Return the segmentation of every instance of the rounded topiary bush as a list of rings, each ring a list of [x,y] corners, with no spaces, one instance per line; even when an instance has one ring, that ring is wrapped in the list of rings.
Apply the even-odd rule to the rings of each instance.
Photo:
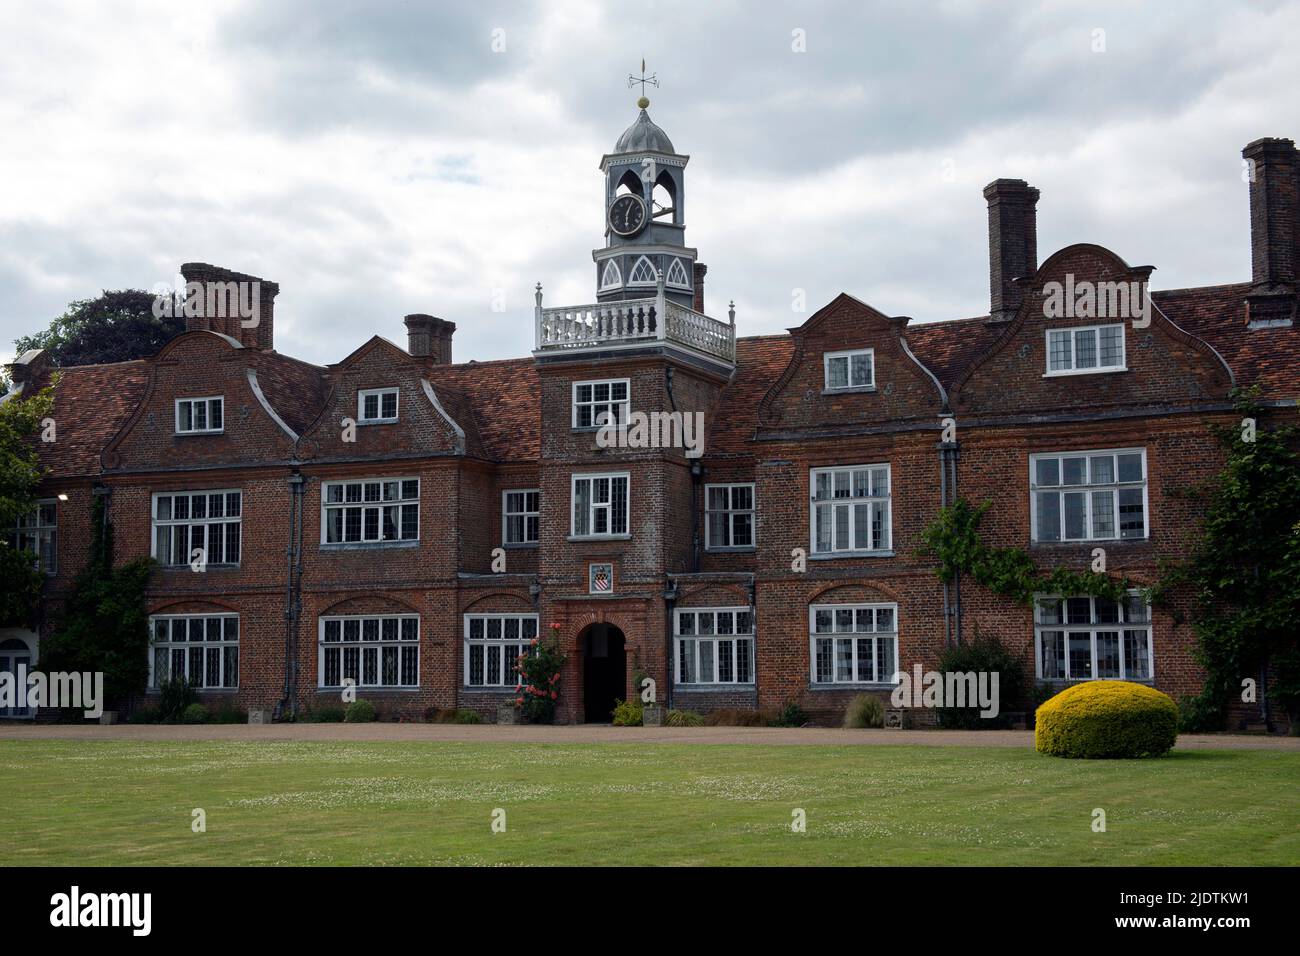
[[[1096,680],[1069,687],[1042,704],[1036,712],[1035,745],[1039,753],[1072,758],[1130,758],[1163,755],[1175,745],[1179,710],[1170,697],[1148,686],[1117,680]]]
[[[207,722],[209,718],[209,713],[206,707],[202,704],[197,702],[188,705],[182,713],[181,718],[182,723],[189,724],[202,724]]]

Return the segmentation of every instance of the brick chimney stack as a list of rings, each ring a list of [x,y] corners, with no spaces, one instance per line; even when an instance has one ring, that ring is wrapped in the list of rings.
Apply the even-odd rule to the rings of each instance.
[[[1294,321],[1300,266],[1300,160],[1293,140],[1279,138],[1262,138],[1247,145],[1242,152],[1248,171],[1251,233],[1252,287],[1247,299],[1249,324],[1253,328],[1290,325]]]
[[[704,284],[708,266],[695,261],[693,265],[693,282],[694,294],[692,307],[696,312],[704,313]]]
[[[1038,189],[1030,186],[1024,180],[998,179],[986,186],[983,191],[988,204],[990,278],[991,301],[990,322],[1003,322],[1012,319],[1024,298],[1023,290],[1014,284],[1014,279],[1033,275],[1037,269],[1036,226],[1036,204],[1040,194]]]
[[[408,329],[408,353],[414,357],[430,359],[432,364],[452,364],[452,337],[456,328],[455,323],[425,314],[410,314],[405,317],[404,321]]]
[[[279,284],[252,275],[241,273],[206,263],[191,262],[181,265],[181,273],[186,282],[186,331],[207,330],[227,335],[239,341],[245,347],[269,351],[273,349],[274,300],[279,291]],[[199,291],[190,286],[193,282],[199,285]],[[196,308],[199,314],[189,314]]]

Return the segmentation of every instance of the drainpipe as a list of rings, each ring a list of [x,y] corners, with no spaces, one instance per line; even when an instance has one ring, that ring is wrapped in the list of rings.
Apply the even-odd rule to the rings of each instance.
[[[289,517],[290,521],[286,553],[287,563],[285,621],[285,680],[283,696],[277,707],[277,717],[297,715],[297,697],[298,657],[296,643],[301,606],[300,588],[301,584],[301,515],[304,480],[296,468],[288,479],[290,499]]]
[[[701,568],[701,548],[699,511],[700,505],[699,488],[704,471],[700,459],[691,459],[690,472],[692,481],[691,502],[691,530],[692,546],[691,569],[692,573],[699,573]],[[672,388],[674,377],[674,369],[669,365],[665,370],[666,391],[673,413],[679,412]]]
[[[675,664],[673,642],[673,619],[678,592],[675,580],[670,575],[663,594],[666,611],[665,638],[665,654],[666,668],[664,676],[666,680],[665,709],[672,708],[675,683],[673,677]]]
[[[949,507],[949,500],[947,478],[947,452],[945,443],[939,441],[936,445],[938,452],[938,463],[940,474],[941,508]],[[953,626],[950,599],[950,581],[941,581],[943,594],[943,615],[945,627],[945,647],[950,647],[952,643]]]
[[[955,576],[954,586],[955,596],[955,644],[960,645],[963,639],[963,619],[962,608],[961,573],[959,569]],[[949,450],[950,486],[953,501],[958,500],[958,475],[959,443],[952,442]]]

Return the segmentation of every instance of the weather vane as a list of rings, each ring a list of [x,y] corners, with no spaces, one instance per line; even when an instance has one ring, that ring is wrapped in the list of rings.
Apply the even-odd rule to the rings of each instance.
[[[628,79],[628,87],[630,88],[639,83],[641,87],[642,96],[637,100],[637,105],[642,109],[648,108],[649,101],[645,94],[645,88],[647,84],[659,88],[659,83],[657,79],[657,74],[646,75],[646,65],[644,57],[641,62],[641,76],[629,74]]]

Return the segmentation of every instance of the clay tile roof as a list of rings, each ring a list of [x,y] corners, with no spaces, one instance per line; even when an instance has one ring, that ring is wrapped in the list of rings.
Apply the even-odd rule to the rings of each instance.
[[[33,394],[50,383],[50,375],[57,372],[59,380],[54,392],[54,418],[56,425],[56,442],[40,444],[41,463],[51,479],[98,475],[101,469],[100,453],[133,413],[144,392],[149,376],[149,360],[136,360],[126,362],[52,369],[42,375],[26,395]]]
[[[268,403],[296,434],[302,435],[322,412],[329,390],[327,369],[275,352],[254,352],[250,357],[250,364],[256,372],[259,386]]]
[[[476,439],[484,457],[499,461],[536,461],[540,454],[540,384],[533,358],[428,366],[428,378],[444,407],[467,433],[467,451],[474,455]]]
[[[1206,341],[1227,361],[1239,385],[1261,384],[1270,399],[1300,399],[1300,327],[1248,329],[1244,298],[1251,288],[1248,283],[1226,285],[1153,292],[1152,297],[1157,306],[1168,318],[1185,331]]]
[[[972,318],[907,325],[905,337],[914,354],[939,380],[945,389],[951,389],[961,375],[992,343],[1006,326],[988,324],[988,315]]]
[[[794,339],[788,334],[739,338],[736,342],[737,368],[732,381],[725,387],[707,429],[708,443],[706,451],[709,455],[753,453],[749,443],[757,425],[757,411],[762,398],[788,365],[794,350]]]

